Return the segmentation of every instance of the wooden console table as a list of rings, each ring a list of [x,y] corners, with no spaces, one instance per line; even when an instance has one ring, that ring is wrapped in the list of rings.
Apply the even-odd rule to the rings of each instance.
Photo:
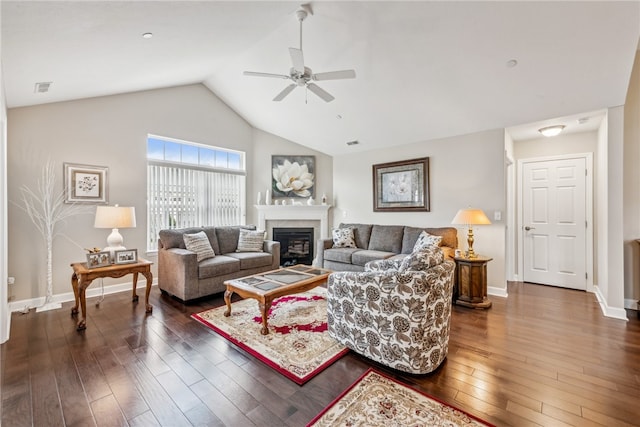
[[[111,265],[105,267],[91,268],[87,268],[86,262],[72,263],[73,272],[71,281],[75,297],[75,305],[71,310],[71,316],[78,315],[78,307],[80,304],[81,310],[81,315],[77,323],[77,330],[82,330],[86,329],[86,290],[94,279],[107,277],[118,278],[129,274],[133,274],[133,281],[132,302],[137,302],[138,298],[136,290],[138,275],[140,273],[145,277],[146,281],[145,309],[146,313],[151,313],[153,308],[149,303],[149,296],[153,280],[151,270],[152,262],[140,258],[135,263]]]
[[[456,271],[455,275],[456,281],[456,289],[454,293],[454,302],[459,305],[474,308],[481,308],[483,309],[490,308],[492,303],[487,297],[487,264],[492,258],[477,256],[476,258],[454,257],[456,265]]]

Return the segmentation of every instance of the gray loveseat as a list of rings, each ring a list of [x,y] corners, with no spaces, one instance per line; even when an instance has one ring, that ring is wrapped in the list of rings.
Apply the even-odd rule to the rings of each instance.
[[[280,260],[280,242],[265,240],[263,244],[263,252],[236,252],[241,227],[247,229],[256,230],[251,226],[237,226],[215,227],[205,227],[161,230],[159,234],[158,251],[158,283],[160,290],[176,297],[184,302],[224,291],[224,281],[231,279],[250,275],[279,268]],[[215,253],[214,257],[197,262],[196,253],[186,249],[183,235],[197,233],[204,230]]]
[[[423,230],[430,234],[443,237],[441,247],[444,253],[445,259],[453,259],[455,250],[458,246],[457,235],[457,229],[453,227],[429,228],[424,228],[395,225],[378,225],[374,224],[342,223],[338,228],[354,228],[354,238],[357,248],[333,248],[333,239],[318,239],[316,250],[317,255],[316,262],[317,266],[336,271],[364,271],[365,264],[370,261],[386,259],[394,260],[403,258],[411,253],[418,237]]]

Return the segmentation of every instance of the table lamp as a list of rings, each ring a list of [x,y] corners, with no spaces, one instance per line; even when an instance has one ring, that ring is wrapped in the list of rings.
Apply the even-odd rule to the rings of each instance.
[[[136,228],[135,207],[120,207],[116,204],[115,206],[97,206],[94,225],[95,228],[111,228],[112,232],[107,239],[108,246],[103,249],[103,251],[109,251],[112,263],[114,260],[115,251],[127,249],[123,245],[123,238],[117,229],[124,228]]]
[[[473,249],[473,244],[474,240],[472,226],[475,225],[487,225],[492,223],[481,209],[476,209],[468,208],[466,209],[460,209],[457,213],[452,221],[452,224],[459,225],[464,225],[468,226],[468,236],[467,240],[468,244],[468,258],[478,258]]]

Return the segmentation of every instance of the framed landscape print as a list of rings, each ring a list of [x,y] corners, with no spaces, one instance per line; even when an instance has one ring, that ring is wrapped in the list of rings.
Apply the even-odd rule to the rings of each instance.
[[[373,165],[373,211],[380,212],[423,211],[428,212],[430,208],[429,203],[429,157]]]
[[[273,197],[300,198],[305,198],[314,197],[315,193],[315,156],[306,156],[302,155],[298,156],[276,155],[272,155],[272,185]]]
[[[108,204],[108,167],[64,163],[65,203],[77,203]]]

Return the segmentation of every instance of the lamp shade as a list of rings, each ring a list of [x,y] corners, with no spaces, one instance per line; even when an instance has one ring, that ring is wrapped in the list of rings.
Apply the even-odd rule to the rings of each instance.
[[[460,209],[457,213],[452,221],[452,224],[465,225],[487,225],[492,223],[481,209],[476,209],[468,208],[466,209]]]
[[[136,227],[135,207],[121,207],[117,206],[97,206],[94,225],[95,228],[131,228]]]

